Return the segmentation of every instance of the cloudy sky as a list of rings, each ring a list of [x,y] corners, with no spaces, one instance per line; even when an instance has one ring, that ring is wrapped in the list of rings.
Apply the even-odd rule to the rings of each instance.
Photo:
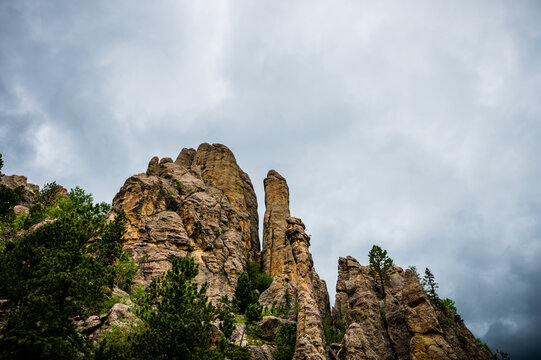
[[[292,214],[303,219],[312,238],[312,250],[317,268],[334,295],[338,256],[352,255],[366,265],[368,251],[374,243],[383,246],[399,266],[430,267],[440,285],[440,296],[453,298],[470,329],[495,349],[507,350],[514,359],[534,359],[541,336],[541,260],[541,100],[541,3],[534,1],[258,1],[108,1],[52,1],[0,0],[0,150],[5,160],[4,173],[26,174],[30,181],[41,185],[54,180],[68,188],[78,185],[93,193],[97,200],[109,202],[128,176],[144,171],[152,155],[175,157],[183,147],[196,147],[203,142],[227,144],[253,181],[263,213],[263,178],[272,167],[286,177],[290,186]]]

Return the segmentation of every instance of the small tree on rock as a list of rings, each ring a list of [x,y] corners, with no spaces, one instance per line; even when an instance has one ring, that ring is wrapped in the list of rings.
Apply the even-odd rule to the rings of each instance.
[[[253,289],[252,284],[247,273],[243,272],[239,277],[236,286],[233,300],[233,304],[235,311],[242,315],[243,315],[250,304],[254,304],[258,303],[258,297],[257,293]]]
[[[433,273],[431,272],[429,268],[425,268],[425,275],[423,279],[423,286],[431,301],[433,302],[437,302],[438,298],[439,298],[436,289],[440,286],[435,282]]]
[[[373,245],[372,249],[370,250],[369,255],[370,273],[377,279],[379,279],[382,295],[384,297],[386,296],[385,291],[385,287],[384,283],[389,279],[389,277],[393,272],[393,268],[394,264],[392,259],[387,255],[387,251],[376,245]]]

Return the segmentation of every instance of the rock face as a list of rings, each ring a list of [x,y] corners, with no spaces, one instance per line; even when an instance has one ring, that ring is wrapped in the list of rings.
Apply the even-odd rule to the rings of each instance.
[[[338,277],[336,292],[336,301],[333,310],[334,321],[343,323],[346,329],[344,342],[347,359],[491,359],[492,355],[482,347],[462,322],[448,319],[440,312],[434,309],[413,271],[396,268],[386,287],[386,296],[382,297],[379,293],[378,287],[367,266],[362,266],[353,257],[339,258]]]
[[[285,179],[275,171],[271,170],[264,182],[266,209],[264,223],[263,253],[262,258],[263,268],[273,279],[273,284],[260,297],[260,303],[269,306],[270,299],[279,304],[287,304],[286,294],[295,297],[298,308],[297,320],[297,341],[294,359],[327,359],[326,342],[322,324],[322,318],[329,315],[330,304],[325,282],[321,280],[314,269],[312,257],[308,249],[310,244],[310,238],[305,232],[305,226],[301,220],[290,216],[289,205],[289,191]]]
[[[39,191],[39,186],[34,184],[28,183],[26,176],[14,175],[4,175],[0,177],[0,183],[11,189],[14,189],[20,186],[24,188],[22,201],[15,210],[17,214],[23,211],[28,212],[28,209],[33,202],[34,201],[35,191]]]
[[[224,295],[232,297],[237,277],[245,270],[248,257],[254,258],[259,250],[257,201],[250,178],[239,167],[232,152],[227,147],[217,144],[211,145],[204,143],[197,150],[184,148],[173,163],[172,158],[152,158],[146,172],[128,178],[113,200],[112,218],[119,210],[125,210],[128,221],[125,247],[141,267],[136,279],[140,283],[146,284],[170,268],[171,259],[181,256],[191,256],[199,266],[198,283],[208,282],[207,294],[211,300],[217,301]]]
[[[293,321],[297,323],[296,345],[294,359],[449,359],[492,359],[491,354],[482,347],[461,321],[450,319],[432,306],[415,274],[397,267],[386,285],[386,296],[379,295],[379,288],[367,266],[362,266],[352,257],[340,258],[335,304],[332,314],[333,323],[344,325],[345,334],[342,344],[326,344],[323,320],[331,317],[329,299],[325,281],[321,280],[315,270],[309,249],[311,238],[306,234],[303,220],[291,216],[289,206],[289,190],[286,180],[272,169],[264,180],[266,209],[263,224],[263,250],[259,248],[257,201],[250,178],[239,167],[232,152],[223,145],[201,144],[198,149],[183,149],[175,160],[151,158],[146,172],[129,177],[114,199],[111,219],[120,209],[126,212],[128,221],[125,247],[140,266],[136,281],[146,284],[170,268],[172,259],[181,256],[191,256],[199,266],[198,284],[207,283],[207,295],[215,303],[225,295],[232,299],[238,276],[245,270],[248,258],[260,261],[262,268],[273,280],[269,288],[259,295],[259,303],[269,309],[278,307],[286,319],[268,316],[261,321],[263,343],[251,344],[246,337],[246,324],[236,323],[232,342],[247,346],[254,359],[271,360],[276,352],[270,344],[280,324]],[[87,319],[81,326],[86,333],[93,333],[115,321],[132,322],[128,309],[119,305],[112,313]],[[9,181],[26,186],[26,179],[3,177]]]

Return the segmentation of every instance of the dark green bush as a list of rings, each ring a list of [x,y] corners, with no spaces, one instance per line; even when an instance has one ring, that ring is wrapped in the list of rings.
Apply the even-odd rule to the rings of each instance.
[[[260,305],[258,304],[249,304],[247,308],[245,314],[246,322],[249,324],[256,323],[254,322],[259,322],[262,318],[262,309]]]
[[[248,260],[247,265],[247,271],[249,279],[252,284],[252,288],[259,291],[261,293],[265,291],[269,287],[273,280],[265,273],[261,272],[259,264],[252,260]]]
[[[243,273],[239,276],[235,290],[233,301],[233,305],[236,312],[243,315],[250,304],[254,304],[258,302],[258,297],[257,293],[253,290],[252,285],[247,274],[248,273]]]
[[[277,351],[276,355],[275,360],[290,360],[293,358],[295,349],[297,327],[296,323],[283,323],[279,328],[277,332],[273,343],[276,347]]]

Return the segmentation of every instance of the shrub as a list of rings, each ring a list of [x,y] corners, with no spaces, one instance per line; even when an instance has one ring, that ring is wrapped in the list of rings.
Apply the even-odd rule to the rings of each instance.
[[[165,274],[153,280],[146,290],[137,313],[146,326],[142,332],[135,335],[133,339],[133,346],[139,357],[148,359],[153,358],[184,358],[188,359],[205,358],[209,353],[211,323],[217,314],[217,310],[208,300],[206,294],[206,284],[199,288],[195,282],[195,278],[198,273],[198,267],[192,258],[185,257],[173,259],[172,268]]]
[[[236,311],[240,314],[244,314],[249,305],[253,304],[258,302],[258,297],[256,292],[252,289],[252,285],[246,272],[244,272],[239,276],[235,290],[233,301],[233,305]]]
[[[122,236],[124,232],[125,216],[121,212],[110,224],[105,224],[103,215],[96,215],[96,208],[91,206],[77,216],[73,213],[41,227],[21,238],[9,242],[0,252],[0,298],[8,300],[2,305],[9,309],[9,316],[3,327],[3,336],[0,340],[1,358],[19,359],[32,358],[75,358],[88,348],[88,341],[75,330],[73,318],[98,311],[107,298],[108,290],[114,284],[115,274],[114,264],[122,250]]]
[[[275,359],[278,360],[291,360],[294,355],[296,340],[296,335],[297,327],[296,323],[283,323],[279,328],[276,334],[276,336],[273,342],[276,347],[277,351]]]
[[[341,343],[345,334],[345,328],[342,322],[338,322],[335,324],[330,316],[326,316],[322,318],[323,329],[325,334],[326,340],[328,344],[337,343]]]
[[[248,260],[247,267],[247,271],[249,279],[252,284],[252,288],[259,291],[261,293],[265,291],[270,285],[272,283],[272,279],[267,274],[262,272],[258,263],[252,260]]]
[[[133,259],[130,258],[127,253],[123,253],[119,258],[115,264],[116,278],[116,285],[121,289],[125,291],[130,293],[134,282],[133,280],[135,276],[138,269],[138,266]]]
[[[251,323],[259,322],[262,318],[262,309],[260,305],[258,304],[249,304],[244,315],[248,324],[253,324]]]

